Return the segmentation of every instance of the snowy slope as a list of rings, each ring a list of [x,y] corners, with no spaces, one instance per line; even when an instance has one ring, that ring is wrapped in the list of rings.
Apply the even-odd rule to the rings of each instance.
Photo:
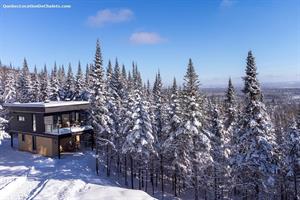
[[[4,140],[0,147],[0,200],[19,200],[24,199],[29,200],[33,199],[38,200],[60,200],[58,199],[74,200],[78,199],[82,200],[86,199],[90,200],[97,199],[107,199],[112,200],[116,199],[141,200],[155,199],[142,191],[125,189],[119,187],[114,183],[104,178],[95,175],[94,164],[94,159],[92,153],[88,151],[84,153],[79,152],[74,154],[64,155],[60,160],[18,151],[10,148],[9,141]]]

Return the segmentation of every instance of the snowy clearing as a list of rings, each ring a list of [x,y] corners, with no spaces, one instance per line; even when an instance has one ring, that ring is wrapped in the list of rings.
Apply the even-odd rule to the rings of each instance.
[[[155,199],[142,191],[138,190],[132,190],[118,187],[116,183],[100,176],[101,177],[95,175],[94,164],[94,159],[91,152],[79,152],[72,154],[65,155],[59,160],[25,152],[21,152],[10,148],[10,142],[6,138],[0,146],[0,199],[3,200],[33,200],[31,199],[42,200],[79,199],[87,199],[91,200],[96,199],[107,199],[112,200],[116,199],[141,200]]]

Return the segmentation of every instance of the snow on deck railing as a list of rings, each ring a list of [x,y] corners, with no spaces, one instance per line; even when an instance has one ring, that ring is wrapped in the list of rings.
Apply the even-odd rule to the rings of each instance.
[[[64,134],[80,132],[88,130],[91,130],[92,128],[92,126],[88,125],[84,125],[86,126],[75,126],[60,128],[56,128],[44,131],[47,132],[45,133],[56,135],[60,135]]]

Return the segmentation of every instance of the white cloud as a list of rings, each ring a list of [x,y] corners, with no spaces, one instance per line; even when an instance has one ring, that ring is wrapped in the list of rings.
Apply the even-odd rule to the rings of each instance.
[[[95,16],[89,16],[87,22],[90,26],[96,27],[100,27],[106,24],[113,23],[119,23],[129,21],[134,18],[134,13],[129,9],[119,9],[117,10],[105,9],[97,12]]]
[[[227,7],[231,7],[234,3],[234,1],[232,0],[221,0],[220,7],[225,7],[223,8]]]
[[[136,32],[132,34],[129,39],[131,43],[136,44],[156,44],[161,43],[167,40],[163,38],[157,33],[153,32]]]

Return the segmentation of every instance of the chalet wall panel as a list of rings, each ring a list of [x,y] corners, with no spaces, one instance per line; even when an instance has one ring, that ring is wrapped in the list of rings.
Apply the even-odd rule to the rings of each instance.
[[[38,153],[45,156],[53,156],[53,147],[52,142],[53,144],[53,140],[52,138],[48,138],[42,137],[37,136],[36,138],[37,148],[37,153]]]
[[[22,141],[22,134],[18,134],[19,148],[19,150],[24,151],[28,151],[32,152],[32,135],[24,134],[24,137],[25,141]]]

